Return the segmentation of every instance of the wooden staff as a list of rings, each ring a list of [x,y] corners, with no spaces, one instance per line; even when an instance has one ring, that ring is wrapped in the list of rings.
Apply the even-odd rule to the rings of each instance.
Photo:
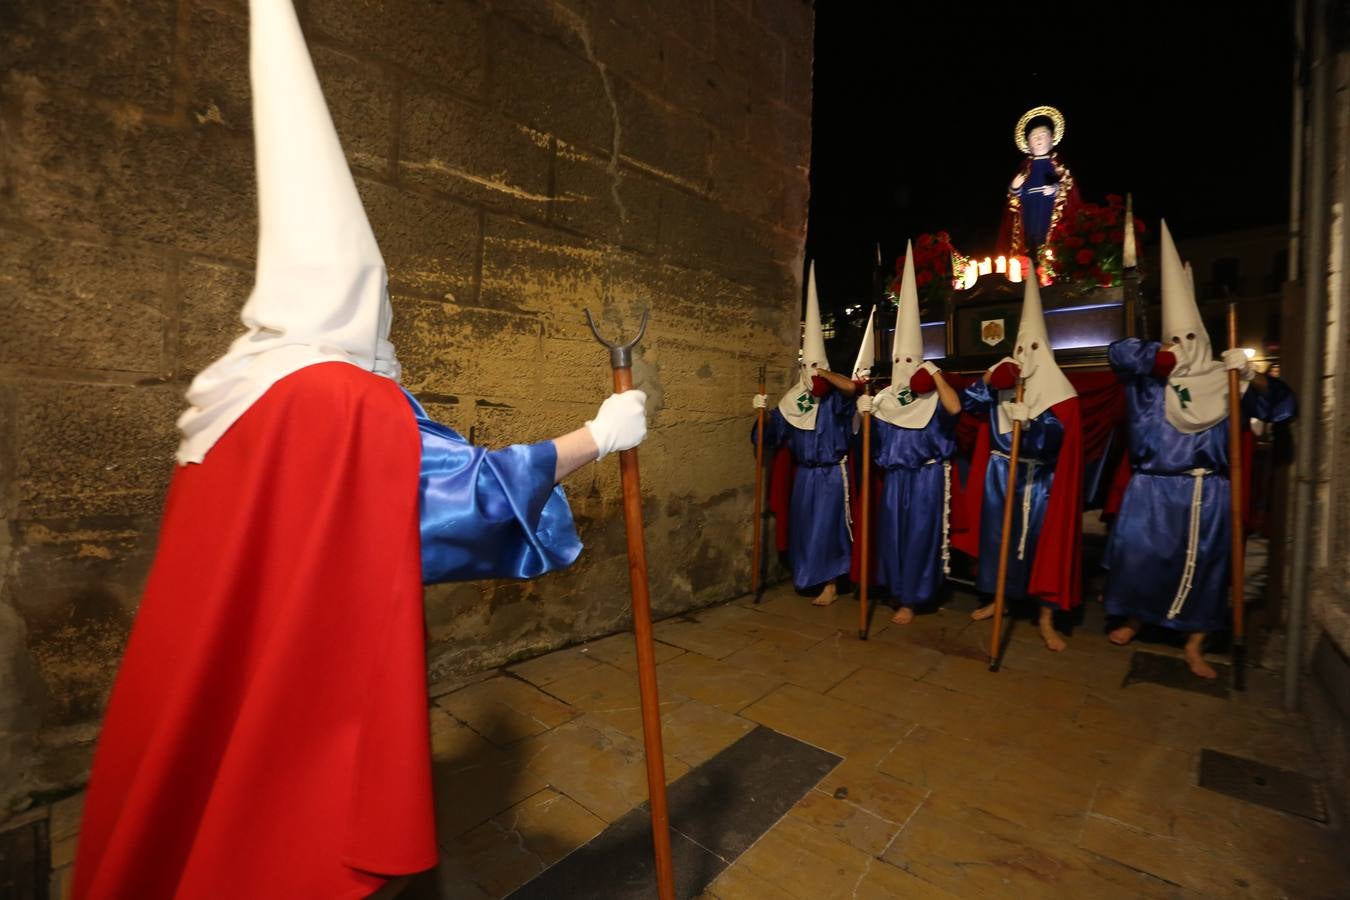
[[[661,730],[660,709],[653,641],[642,513],[637,449],[633,448],[619,453],[639,683],[658,895],[661,900],[674,900],[675,896]],[[650,310],[644,312],[639,332],[633,340],[623,344],[611,343],[600,335],[587,308],[585,316],[596,339],[610,350],[615,393],[632,389],[631,350],[644,334]]]
[[[989,671],[998,672],[1001,660],[1002,623],[1006,594],[1006,582],[1012,518],[1015,502],[1021,435],[1021,422],[1014,418],[1009,457],[1009,470],[1003,515],[993,619],[993,629],[989,657]],[[1019,404],[1023,401],[1024,384],[1019,378],[1014,401]],[[1029,484],[1023,490],[1031,489]]]
[[[867,640],[870,614],[869,590],[870,513],[871,423],[871,411],[862,414],[862,429],[861,496],[862,510],[860,520],[861,535],[859,587],[859,603],[860,607],[859,640]],[[872,391],[870,378],[865,387],[867,395],[871,397]]]
[[[756,604],[760,602],[763,592],[761,573],[762,535],[764,529],[762,508],[763,504],[764,452],[766,417],[766,409],[760,407],[757,411],[757,429],[755,462],[756,468],[754,507],[754,527],[752,561],[752,593]],[[758,395],[765,395],[765,367],[761,365],[758,371]]]
[[[1229,465],[1231,516],[1231,561],[1232,650],[1234,685],[1235,690],[1245,690],[1244,571],[1245,539],[1243,509],[1242,417],[1241,410],[1240,373],[1231,368],[1228,372],[1229,425]],[[1229,303],[1227,313],[1228,343],[1230,348],[1238,347],[1238,336],[1236,303]]]

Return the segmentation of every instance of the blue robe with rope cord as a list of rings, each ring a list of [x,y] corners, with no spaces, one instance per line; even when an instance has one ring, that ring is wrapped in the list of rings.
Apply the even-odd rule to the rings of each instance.
[[[1005,597],[1020,598],[1026,595],[1038,542],[1050,495],[1060,448],[1064,441],[1064,426],[1050,409],[1028,421],[1021,431],[1018,468],[1008,556]],[[962,392],[962,407],[969,413],[989,416],[991,451],[984,479],[976,588],[982,594],[994,594],[997,588],[998,561],[1011,446],[1012,431],[1000,434],[997,393],[979,378]]]
[[[793,427],[776,407],[767,418],[765,432],[765,451],[781,446],[787,446],[796,465],[790,505],[789,559],[795,587],[800,590],[816,588],[848,573],[851,565],[852,539],[845,500],[847,487],[843,464],[848,454],[855,400],[832,387],[819,400],[814,430],[808,431]],[[750,441],[755,442],[756,428],[752,427]]]
[[[1166,381],[1151,374],[1161,343],[1128,337],[1108,347],[1109,363],[1125,383],[1132,474],[1108,541],[1104,565],[1108,570],[1105,598],[1107,613],[1187,632],[1220,631],[1228,625],[1231,531],[1228,418],[1199,433],[1186,434],[1173,427],[1165,417]],[[1268,376],[1265,394],[1250,386],[1241,399],[1242,415],[1268,422],[1286,422],[1296,415],[1298,403],[1286,383]],[[1194,557],[1188,589],[1183,589],[1189,555]],[[1195,519],[1195,539],[1191,547],[1193,504]]]
[[[872,463],[882,470],[882,484],[875,511],[875,578],[902,606],[922,605],[932,601],[944,579],[942,554],[944,519],[948,501],[948,484],[943,464],[956,452],[955,431],[956,419],[939,402],[928,422],[920,429],[898,427],[872,416]]]

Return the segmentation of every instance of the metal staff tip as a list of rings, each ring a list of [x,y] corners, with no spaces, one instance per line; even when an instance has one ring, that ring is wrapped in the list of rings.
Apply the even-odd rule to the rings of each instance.
[[[632,368],[631,350],[639,342],[643,336],[649,320],[650,308],[644,309],[640,326],[637,335],[631,340],[625,343],[619,343],[611,342],[602,337],[588,308],[585,308],[585,314],[587,322],[596,340],[610,350],[612,368]]]

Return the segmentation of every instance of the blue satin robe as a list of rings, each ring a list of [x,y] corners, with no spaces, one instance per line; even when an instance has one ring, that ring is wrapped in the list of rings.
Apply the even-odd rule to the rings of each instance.
[[[1017,599],[1026,595],[1036,548],[1053,481],[1059,450],[1063,442],[1064,426],[1051,410],[1047,410],[1022,427],[1008,558],[1005,597]],[[963,391],[963,406],[968,413],[989,415],[992,449],[1005,455],[991,452],[985,474],[982,498],[979,559],[976,586],[979,593],[996,593],[999,549],[1007,481],[1012,432],[999,434],[995,392],[981,380],[977,380]],[[1031,498],[1024,556],[1019,559],[1018,550],[1023,528],[1023,502],[1027,490]]]
[[[796,463],[790,510],[790,534],[789,557],[795,587],[800,590],[816,588],[848,573],[851,566],[852,539],[845,511],[844,474],[840,464],[847,456],[855,407],[854,399],[833,388],[820,399],[814,431],[807,431],[791,426],[777,409],[772,410],[766,425],[766,450],[787,444]],[[752,427],[751,438],[754,442],[755,431]]]
[[[921,429],[901,428],[872,417],[872,462],[883,470],[883,482],[876,509],[876,578],[903,606],[922,605],[932,600],[943,582],[942,562],[943,516],[947,497],[943,463],[955,453],[955,416],[948,414],[939,401],[929,422]]]
[[[1231,524],[1227,418],[1202,432],[1185,435],[1165,420],[1165,381],[1150,375],[1160,343],[1128,338],[1111,344],[1107,352],[1112,367],[1125,382],[1132,475],[1109,537],[1104,565],[1109,571],[1105,595],[1107,613],[1188,632],[1207,632],[1224,629],[1228,624]],[[1240,403],[1244,416],[1270,422],[1285,422],[1296,415],[1296,400],[1285,382],[1270,378],[1265,395],[1249,387]],[[1194,480],[1186,471],[1199,468],[1214,470],[1203,478],[1199,535],[1192,585],[1176,618],[1166,618],[1183,576],[1188,541]]]
[[[583,549],[563,489],[554,483],[557,458],[555,445],[549,441],[491,451],[469,444],[453,430],[431,420],[417,400],[405,391],[418,425],[422,447],[419,487],[422,572],[423,584],[491,578],[529,579],[571,565]]]

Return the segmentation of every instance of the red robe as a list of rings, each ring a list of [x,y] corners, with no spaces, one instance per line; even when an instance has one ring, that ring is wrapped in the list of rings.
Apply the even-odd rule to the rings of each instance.
[[[1049,408],[1064,426],[1064,438],[1058,454],[1053,481],[1034,556],[1027,592],[1067,611],[1081,604],[1083,463],[1083,431],[1078,397],[1071,397]],[[974,445],[968,477],[959,504],[954,500],[954,507],[961,506],[960,515],[953,515],[951,544],[974,558],[979,555],[981,521],[984,502],[983,489],[991,445],[989,417],[985,415]]]
[[[275,384],[223,435],[202,464],[177,468],[167,498],[158,552],[109,706],[93,768],[76,862],[74,894],[77,898],[250,898],[354,898],[367,896],[391,877],[436,865],[426,693],[418,498],[421,441],[412,411],[396,383],[343,362],[304,368]]]

